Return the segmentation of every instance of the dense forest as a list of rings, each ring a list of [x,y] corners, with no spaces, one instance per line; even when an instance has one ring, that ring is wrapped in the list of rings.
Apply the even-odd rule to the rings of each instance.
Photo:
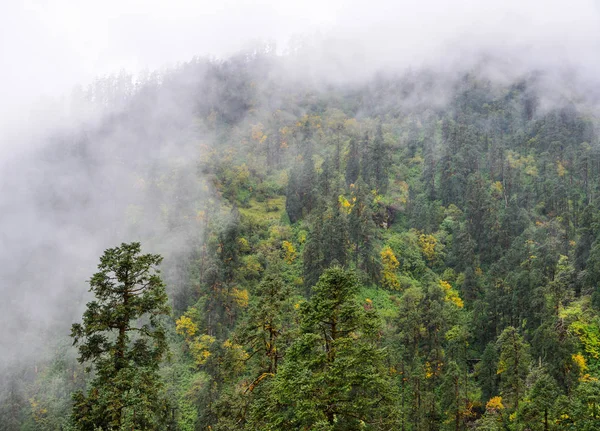
[[[97,273],[86,272],[97,256],[71,271],[68,286],[61,290],[60,310],[70,319],[45,329],[47,351],[7,362],[1,375],[0,430],[403,430],[600,430],[600,120],[590,99],[547,86],[550,71],[532,71],[500,80],[484,71],[493,69],[493,60],[484,59],[472,69],[452,72],[425,70],[399,74],[381,74],[362,82],[317,81],[289,73],[277,55],[260,52],[220,61],[196,59],[167,72],[135,80],[123,74],[106,78],[76,95],[82,105],[103,111],[100,119],[56,132],[33,157],[44,162],[49,174],[32,185],[41,211],[63,221],[74,213],[87,215],[77,222],[81,232],[94,232],[100,221],[110,220],[114,229],[100,233],[109,240]],[[100,306],[92,300],[108,301],[111,271],[121,278],[123,261],[137,269],[140,279],[123,281],[131,293],[144,292],[135,307]],[[48,244],[31,255],[32,268],[56,250]],[[140,324],[139,334],[127,337],[117,330],[130,321]],[[129,383],[114,380],[114,368]],[[74,180],[65,183],[62,166]]]

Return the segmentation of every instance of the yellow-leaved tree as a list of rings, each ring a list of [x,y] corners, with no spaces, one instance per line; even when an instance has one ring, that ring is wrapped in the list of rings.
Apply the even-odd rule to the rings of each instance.
[[[385,287],[391,290],[398,290],[400,287],[400,283],[396,271],[399,266],[399,263],[391,247],[386,245],[380,253],[381,260],[382,266],[382,271],[381,275],[382,283]]]
[[[176,321],[176,331],[178,334],[183,336],[195,362],[199,366],[203,365],[211,355],[210,348],[216,339],[208,334],[198,334],[199,330],[198,326],[189,315],[196,310],[192,309],[182,316]]]

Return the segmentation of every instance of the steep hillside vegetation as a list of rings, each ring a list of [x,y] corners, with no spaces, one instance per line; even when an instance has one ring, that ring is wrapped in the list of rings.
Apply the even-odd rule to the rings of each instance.
[[[591,106],[575,98],[548,93],[542,72],[496,82],[475,70],[449,76],[437,71],[377,77],[362,85],[321,85],[284,79],[277,59],[258,55],[217,62],[197,60],[131,89],[117,80],[88,94],[88,100],[119,99],[120,109],[97,125],[56,137],[43,156],[72,166],[92,184],[103,184],[104,201],[110,204],[112,189],[118,193],[113,214],[124,236],[135,237],[166,256],[163,273],[173,310],[168,337],[172,356],[161,368],[168,429],[189,430],[549,430],[600,430],[600,289],[600,143],[597,133],[598,120]],[[63,330],[51,359],[11,368],[0,405],[0,430],[70,429],[71,394],[90,383]],[[43,204],[67,215],[76,206],[88,206],[93,187],[80,196],[49,197]],[[59,182],[36,185],[45,196],[61,187]],[[86,273],[69,291],[84,292]],[[116,179],[106,166],[120,165]],[[83,228],[92,231],[98,226],[89,219]]]

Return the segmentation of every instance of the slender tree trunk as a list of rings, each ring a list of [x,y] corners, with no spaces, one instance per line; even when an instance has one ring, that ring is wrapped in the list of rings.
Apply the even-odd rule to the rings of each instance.
[[[458,375],[455,379],[455,401],[456,405],[455,416],[455,431],[459,431],[460,423],[460,410],[459,406],[460,404],[459,387],[459,378]]]

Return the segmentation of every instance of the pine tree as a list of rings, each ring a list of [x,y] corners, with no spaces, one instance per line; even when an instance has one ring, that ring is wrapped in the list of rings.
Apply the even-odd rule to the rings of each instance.
[[[282,268],[275,267],[269,269],[267,273],[255,291],[255,299],[251,302],[246,320],[242,322],[239,332],[239,340],[246,346],[249,355],[246,363],[252,374],[250,380],[246,379],[244,394],[247,399],[248,407],[243,409],[248,411],[248,415],[242,415],[241,421],[247,421],[247,429],[263,429],[265,421],[264,414],[267,405],[271,400],[270,392],[284,354],[291,341],[295,324],[295,316],[293,304],[295,298],[289,286],[285,284],[278,273]],[[224,416],[231,417],[231,412],[227,411]],[[240,429],[238,422],[236,429]]]
[[[323,215],[324,219],[322,223],[323,227],[322,236],[322,246],[326,253],[324,253],[324,268],[328,267],[334,264],[345,266],[347,259],[348,233],[348,229],[347,218],[340,206],[339,199],[332,199],[331,204]]]
[[[383,194],[387,192],[388,184],[389,182],[388,173],[390,161],[390,155],[384,140],[381,123],[379,122],[373,142],[372,155],[371,157],[375,188],[379,194]]]
[[[519,409],[519,403],[525,392],[525,380],[528,374],[530,363],[529,346],[523,339],[514,327],[507,327],[502,333],[498,339],[499,353],[499,359],[497,372],[500,376],[500,389],[504,399],[508,400],[515,409]]]
[[[71,335],[78,346],[80,362],[91,362],[88,370],[94,369],[95,376],[86,395],[80,392],[73,395],[74,403],[72,417],[76,429],[93,431],[98,429],[111,430],[134,429],[152,430],[161,428],[166,406],[160,397],[161,383],[158,373],[159,363],[169,351],[160,317],[170,313],[164,284],[156,267],[162,262],[162,256],[154,254],[141,254],[141,245],[135,242],[106,250],[100,259],[99,270],[90,280],[90,290],[97,298],[87,304],[82,323],[73,324]]]
[[[301,311],[301,322],[302,334],[287,352],[286,361],[281,367],[276,377],[272,395],[277,399],[278,410],[266,413],[271,419],[271,429],[359,430],[366,426],[370,429],[392,429],[395,418],[395,398],[385,361],[385,353],[377,344],[381,324],[374,310],[357,303],[358,283],[355,275],[336,266],[325,271],[313,289],[311,300],[303,305]]]
[[[304,285],[307,289],[306,293],[317,282],[324,269],[324,250],[322,246],[323,236],[323,227],[320,218],[313,214],[311,218],[310,228],[303,251],[303,275]]]
[[[349,151],[346,164],[345,178],[347,186],[356,183],[360,173],[360,156],[358,144],[356,138],[351,138],[349,146]]]
[[[257,381],[266,375],[274,375],[277,371],[278,365],[283,353],[284,349],[280,344],[280,338],[284,336],[289,329],[289,323],[285,320],[289,315],[291,290],[274,271],[267,273],[257,288],[255,294],[256,300],[250,305],[247,320],[241,324],[240,337],[243,342],[250,346],[250,354],[260,353],[259,358],[259,373],[255,381]]]
[[[527,379],[529,389],[526,394],[526,402],[522,403],[518,412],[517,421],[528,429],[542,431],[548,431],[550,428],[550,424],[554,422],[553,418],[554,414],[553,408],[556,400],[559,395],[559,391],[556,383],[552,377],[547,373],[543,367],[535,367],[530,373]]]
[[[498,394],[498,389],[499,377],[497,372],[498,366],[498,354],[496,345],[493,343],[489,343],[486,347],[476,369],[482,392],[482,400],[486,401]]]
[[[363,271],[374,280],[378,279],[380,272],[380,264],[376,246],[377,240],[377,231],[376,226],[373,220],[370,204],[370,197],[367,184],[359,178],[353,189],[353,204],[349,216],[349,236],[352,246],[355,265]]]
[[[316,204],[316,199],[314,190],[317,185],[317,177],[312,156],[306,153],[303,157],[302,162],[297,164],[290,170],[288,183],[286,191],[286,210],[291,222],[294,223],[310,213]]]
[[[286,187],[286,211],[291,222],[294,223],[301,219],[302,215],[302,199],[301,199],[299,179],[300,173],[297,166],[289,170],[287,189]]]

